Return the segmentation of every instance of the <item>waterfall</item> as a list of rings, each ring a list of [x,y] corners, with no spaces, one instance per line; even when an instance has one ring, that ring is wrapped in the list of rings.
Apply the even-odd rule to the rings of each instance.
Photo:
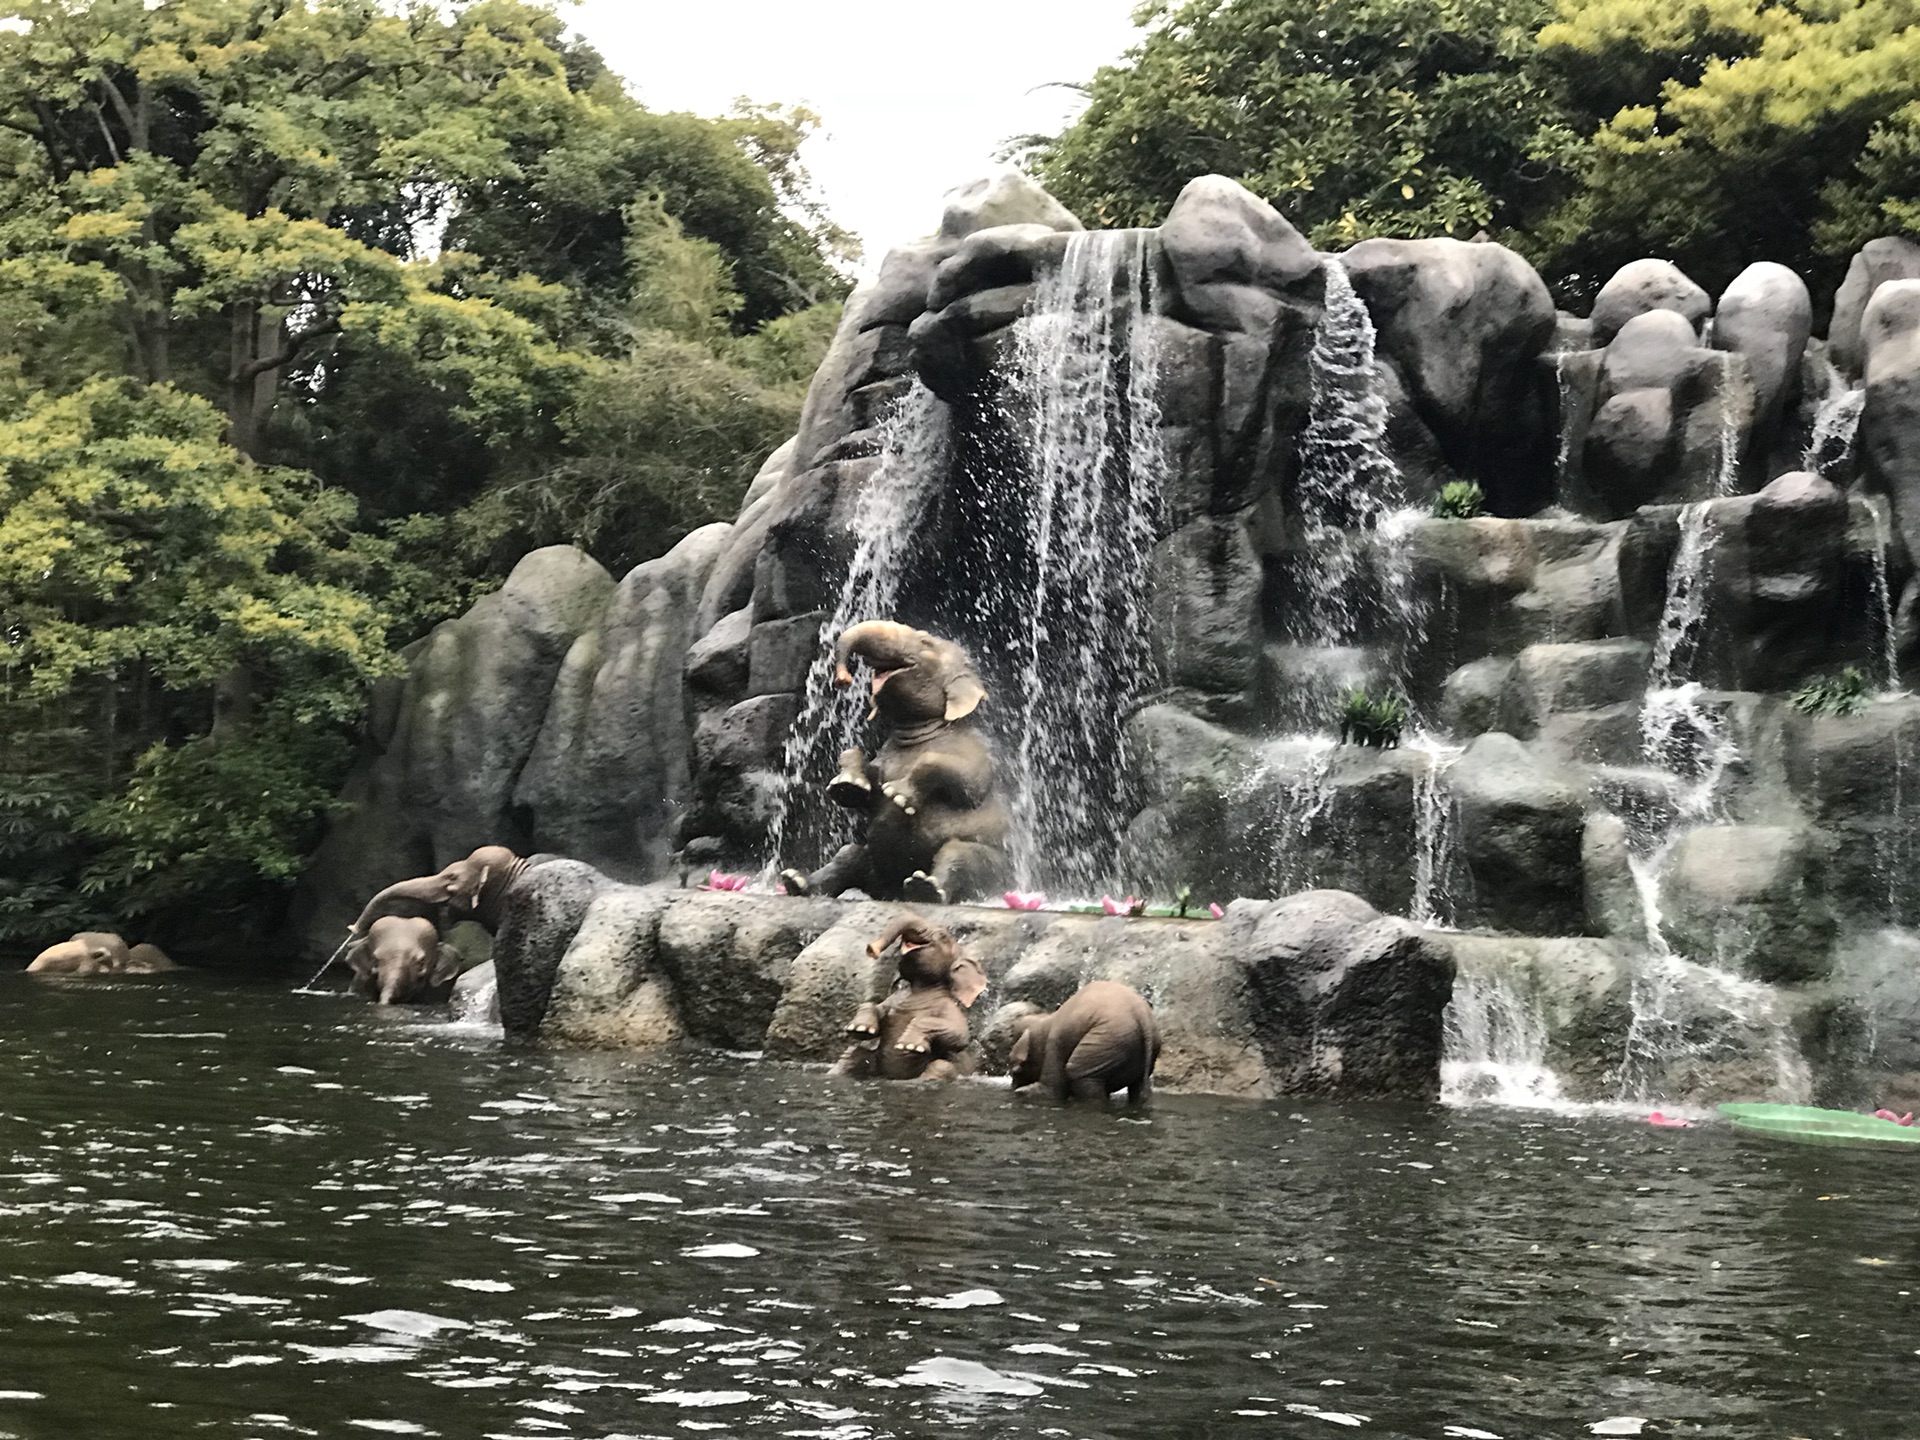
[[[1890,693],[1899,691],[1899,677],[1894,606],[1891,600],[1888,567],[1888,555],[1891,542],[1891,531],[1887,503],[1882,496],[1867,496],[1865,502],[1872,517],[1875,535],[1874,572],[1874,596],[1881,633],[1882,661],[1885,673],[1885,689]]]
[[[1556,493],[1563,491],[1568,479],[1572,456],[1574,427],[1572,420],[1574,389],[1568,363],[1568,351],[1556,351],[1553,356],[1558,404],[1558,443],[1555,464]]]
[[[1453,917],[1451,883],[1459,832],[1452,797],[1443,780],[1446,772],[1465,750],[1422,734],[1407,742],[1406,748],[1422,754],[1427,762],[1415,780],[1414,799],[1415,836],[1414,885],[1409,918],[1416,924],[1450,927]]]
[[[790,859],[818,865],[854,835],[852,814],[827,803],[819,790],[845,750],[861,743],[869,701],[863,686],[842,691],[833,685],[833,640],[851,623],[893,617],[907,553],[948,466],[948,408],[917,380],[883,420],[879,466],[858,494],[847,528],[853,539],[853,556],[806,681],[800,711],[787,736],[769,850],[773,866]]]
[[[1762,1098],[1803,1103],[1810,1089],[1810,1072],[1793,1040],[1791,1025],[1771,987],[1709,966],[1691,963],[1673,954],[1663,942],[1634,975],[1630,989],[1631,1020],[1624,1042],[1617,1091],[1620,1102],[1642,1105],[1668,1099],[1693,1070],[1762,1051],[1772,1064],[1771,1092]]]
[[[1250,870],[1269,894],[1282,895],[1316,887],[1319,878],[1314,863],[1313,831],[1333,800],[1330,771],[1339,746],[1332,736],[1322,734],[1279,738],[1265,743],[1255,766],[1225,797],[1229,813],[1239,821],[1239,835],[1250,861]]]
[[[1828,394],[1817,409],[1810,438],[1802,457],[1802,468],[1824,476],[1829,468],[1845,458],[1852,448],[1864,406],[1865,388],[1834,390]]]
[[[1133,809],[1119,777],[1129,774],[1125,729],[1136,698],[1153,684],[1149,612],[1150,566],[1167,466],[1159,427],[1159,327],[1152,322],[1154,241],[1148,231],[1077,232],[1069,237],[1060,267],[1038,283],[1030,312],[1020,323],[1006,387],[1008,416],[1024,453],[1024,473],[1010,478],[1018,492],[1002,498],[1023,517],[1023,588],[992,629],[1011,628],[1003,643],[1017,681],[1002,750],[1013,817],[1013,865],[1020,886],[1089,893],[1113,878],[1123,828]]]
[[[1506,976],[1463,972],[1457,977],[1445,1012],[1441,1074],[1442,1101],[1449,1104],[1483,1103],[1522,1107],[1547,1107],[1563,1103],[1560,1080],[1546,1063],[1547,1025],[1534,999]]]
[[[1388,411],[1375,364],[1376,330],[1343,265],[1331,257],[1324,262],[1324,307],[1309,358],[1310,411],[1299,441],[1299,466],[1293,494],[1301,529],[1300,595],[1290,629],[1296,641],[1317,646],[1340,646],[1383,634],[1393,638],[1401,660],[1421,642],[1425,623],[1412,582],[1408,551],[1411,526],[1402,476],[1386,445]]]

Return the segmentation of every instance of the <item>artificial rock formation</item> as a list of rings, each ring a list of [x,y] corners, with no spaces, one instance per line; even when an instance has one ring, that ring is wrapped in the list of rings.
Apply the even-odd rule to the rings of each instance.
[[[565,854],[629,882],[684,868],[818,862],[829,838],[805,803],[858,730],[826,697],[822,630],[885,613],[954,639],[984,660],[994,731],[1029,841],[1012,846],[1024,883],[1271,899],[1318,888],[1350,891],[1378,910],[1519,940],[1475,959],[1525,978],[1595,944],[1621,959],[1608,995],[1647,996],[1630,978],[1669,958],[1780,993],[1779,1015],[1844,1011],[1849,971],[1832,962],[1864,928],[1920,925],[1911,702],[1879,702],[1855,716],[1801,715],[1791,692],[1848,664],[1887,687],[1920,634],[1920,247],[1893,237],[1860,252],[1818,338],[1806,286],[1783,266],[1752,265],[1717,300],[1666,260],[1637,261],[1607,281],[1588,316],[1562,314],[1525,260],[1493,242],[1372,241],[1322,256],[1270,205],[1224,177],[1195,178],[1155,231],[1092,233],[1029,179],[1008,172],[954,192],[935,233],[895,248],[852,297],[791,442],[767,460],[731,526],[708,527],[618,582],[571,551],[538,552],[498,594],[421,642],[405,685],[383,694],[350,798],[300,897],[308,946],[323,954],[360,898],[489,840]],[[789,1045],[702,997],[745,986],[773,1009],[798,981],[783,967],[838,922],[794,901],[784,960],[701,921],[705,899],[625,898],[584,930],[571,909],[551,923],[607,953],[658,955],[631,988],[601,968],[579,993],[641,996],[548,1033]],[[1353,686],[1405,694],[1414,720],[1399,750],[1335,744],[1340,697]],[[504,961],[499,991],[509,1027],[526,1031],[573,972]],[[1441,518],[1431,501],[1455,480],[1479,486],[1482,514]]]
[[[1156,1079],[1173,1089],[1245,1096],[1308,1095],[1429,1099],[1439,1094],[1442,1016],[1453,982],[1450,953],[1414,926],[1380,914],[1353,895],[1321,890],[1274,902],[1238,901],[1219,922],[1035,913],[961,906],[924,908],[925,917],[950,931],[988,974],[990,988],[968,1017],[991,1073],[1005,1073],[1004,1033],[1017,1015],[1057,1007],[1086,981],[1109,978],[1131,985],[1153,1004],[1163,1043]],[[865,946],[904,910],[896,905],[625,885],[578,864],[554,861],[528,872],[516,886],[494,953],[502,1019],[510,1036],[637,1049],[683,1043],[764,1052],[771,1058],[825,1063],[841,1053],[848,1014],[885,996],[896,975],[892,956],[870,957]]]

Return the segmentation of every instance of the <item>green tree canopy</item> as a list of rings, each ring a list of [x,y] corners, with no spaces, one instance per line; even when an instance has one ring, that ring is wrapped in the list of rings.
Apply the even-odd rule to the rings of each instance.
[[[1575,163],[1578,189],[1539,229],[1533,243],[1565,273],[1596,284],[1621,263],[1649,252],[1672,258],[1714,290],[1755,259],[1772,259],[1830,283],[1853,248],[1878,235],[1920,230],[1920,9],[1907,0],[1828,0],[1794,5],[1771,0],[1725,0],[1675,9],[1640,0],[1563,0],[1560,20],[1542,29],[1538,45],[1585,140]]]
[[[1546,0],[1191,0],[1184,5],[1150,4],[1138,13],[1147,33],[1123,63],[1099,69],[1088,88],[1089,108],[1062,136],[1038,144],[1031,161],[1057,196],[1094,225],[1156,224],[1188,178],[1207,172],[1227,174],[1273,202],[1319,246],[1342,246],[1372,235],[1472,234],[1478,228],[1523,225],[1557,199],[1555,157],[1567,140],[1552,95],[1542,93],[1533,76],[1534,34],[1552,15]]]

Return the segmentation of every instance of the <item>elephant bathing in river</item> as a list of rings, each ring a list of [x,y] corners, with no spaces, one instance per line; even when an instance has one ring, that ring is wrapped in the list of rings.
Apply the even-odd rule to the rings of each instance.
[[[372,921],[365,936],[354,941],[345,956],[353,977],[349,991],[384,1004],[437,1003],[447,1000],[466,962],[458,949],[441,941],[432,919],[384,915]]]
[[[965,954],[949,932],[911,913],[898,918],[866,950],[876,958],[898,942],[900,980],[906,983],[877,1004],[861,1005],[846,1028],[852,1042],[832,1069],[832,1074],[885,1079],[949,1078],[967,1071],[970,1035],[966,1011],[986,988],[986,976],[977,963]]]
[[[1160,1045],[1158,1028],[1150,1006],[1136,990],[1119,982],[1095,981],[1084,986],[1056,1011],[1027,1017],[1009,1058],[1013,1088],[1037,1084],[1058,1100],[1103,1099],[1118,1089],[1127,1089],[1132,1104],[1147,1098]]]
[[[965,652],[952,642],[892,621],[868,621],[849,627],[836,639],[834,684],[844,688],[853,683],[848,661],[859,657],[872,669],[872,704],[892,731],[871,761],[859,749],[847,750],[827,793],[830,801],[867,814],[865,841],[847,845],[814,873],[786,870],[781,877],[789,893],[835,895],[856,887],[876,898],[935,904],[974,898],[1005,886],[1007,813],[994,787],[994,761],[987,742],[968,719],[988,695]]]
[[[76,976],[148,974],[170,971],[179,968],[158,946],[144,943],[129,948],[120,935],[109,932],[81,932],[66,941],[43,950],[27,967],[29,973],[54,974]]]

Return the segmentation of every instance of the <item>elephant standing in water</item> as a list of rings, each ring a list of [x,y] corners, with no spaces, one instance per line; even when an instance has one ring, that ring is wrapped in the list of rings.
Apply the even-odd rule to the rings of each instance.
[[[447,1000],[465,963],[461,952],[442,941],[432,919],[384,915],[372,921],[365,936],[354,941],[345,957],[353,976],[349,991],[384,1004],[437,1003]]]
[[[504,846],[484,846],[435,874],[402,881],[385,888],[373,897],[350,928],[350,940],[365,939],[381,916],[430,919],[442,930],[461,920],[474,920],[491,933],[498,929],[506,891],[532,863]]]
[[[876,958],[897,942],[900,948],[898,973],[906,988],[897,988],[881,1002],[861,1005],[846,1028],[852,1042],[830,1072],[837,1075],[887,1079],[949,1078],[966,1072],[970,1034],[966,1011],[986,988],[986,976],[977,963],[965,954],[949,932],[911,913],[898,918],[866,950]]]
[[[1082,987],[1059,1010],[1028,1017],[1011,1053],[1010,1066],[1013,1089],[1038,1084],[1059,1101],[1071,1099],[1104,1099],[1118,1089],[1128,1089],[1130,1104],[1146,1099],[1161,1043],[1151,1007],[1133,987],[1110,981],[1094,981]]]
[[[856,887],[877,898],[937,904],[974,898],[1005,886],[1007,812],[994,787],[994,761],[987,742],[968,719],[988,695],[965,652],[954,643],[896,622],[870,621],[849,627],[836,639],[836,686],[851,686],[850,659],[861,658],[872,670],[873,710],[886,718],[892,732],[871,761],[856,748],[842,754],[840,772],[827,787],[830,801],[867,814],[865,841],[849,844],[811,875],[793,868],[781,874],[788,893],[836,895]]]

